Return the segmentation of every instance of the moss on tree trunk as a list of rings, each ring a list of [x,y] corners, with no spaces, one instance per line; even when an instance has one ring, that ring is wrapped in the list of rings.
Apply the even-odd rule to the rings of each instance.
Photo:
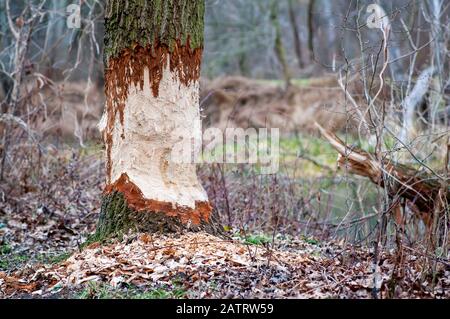
[[[100,215],[96,230],[93,236],[89,238],[88,242],[92,242],[103,241],[110,238],[120,238],[125,234],[130,232],[141,233],[164,233],[188,231],[204,231],[214,235],[220,236],[224,235],[223,229],[220,224],[217,213],[213,211],[208,222],[202,221],[199,225],[187,224],[182,223],[177,217],[168,216],[162,212],[139,212],[129,207],[125,198],[122,193],[117,191],[103,196]]]
[[[180,40],[183,46],[189,41],[191,50],[203,47],[204,29],[204,0],[107,0],[105,16],[105,48],[104,55],[106,64],[110,58],[116,57],[125,49],[130,49],[135,45],[139,45],[145,47],[156,43],[166,45],[172,50],[175,46],[177,40]]]

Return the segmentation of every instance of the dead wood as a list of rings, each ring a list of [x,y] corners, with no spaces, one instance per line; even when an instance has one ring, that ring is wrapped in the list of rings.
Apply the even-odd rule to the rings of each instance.
[[[385,158],[380,160],[373,154],[357,148],[348,146],[338,137],[334,134],[326,130],[317,123],[316,124],[321,133],[328,141],[339,153],[337,161],[338,167],[344,168],[350,173],[369,178],[375,184],[386,189],[388,194],[392,198],[404,198],[415,206],[419,212],[427,215],[427,220],[429,220],[438,207],[448,207],[450,200],[450,188],[444,183],[446,178],[432,174],[424,170],[420,170],[398,163],[393,162],[391,159]],[[442,206],[442,200],[445,204]]]

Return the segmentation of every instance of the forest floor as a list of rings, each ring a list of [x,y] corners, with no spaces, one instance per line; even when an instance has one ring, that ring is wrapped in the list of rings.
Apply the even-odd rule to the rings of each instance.
[[[225,240],[202,233],[190,233],[175,235],[140,234],[101,246],[95,243],[86,247],[82,245],[95,229],[103,186],[103,166],[101,149],[60,152],[47,164],[47,178],[40,180],[36,190],[28,178],[2,185],[0,205],[0,298],[372,298],[373,294],[383,298],[450,298],[450,268],[447,262],[437,262],[426,252],[406,247],[400,252],[393,248],[374,253],[373,249],[363,245],[352,245],[343,239],[323,240],[310,236],[299,235],[299,231],[285,225],[295,225],[297,216],[279,216],[280,231],[270,233],[259,226],[272,218],[273,211],[263,215],[264,206],[254,208],[255,212],[247,216],[246,227],[226,226],[230,238]],[[265,188],[255,189],[241,181],[230,185],[229,198],[235,217],[249,208],[238,201],[248,203],[251,196],[258,193],[272,201]],[[213,201],[220,194],[209,184],[205,184]],[[270,207],[285,209],[273,205],[282,199],[275,196]],[[223,210],[221,202],[216,200],[214,205]],[[202,179],[207,182],[212,178],[207,176]],[[302,210],[307,203],[306,199],[301,205]],[[304,195],[293,194],[293,199]],[[279,189],[284,184],[276,184]],[[265,200],[254,199],[258,203]],[[223,212],[222,219],[228,217]]]
[[[83,245],[96,226],[104,183],[103,151],[98,141],[89,141],[82,147],[51,143],[36,151],[27,144],[15,146],[12,158],[19,159],[0,185],[0,298],[373,298],[375,294],[379,298],[450,298],[450,265],[447,259],[436,259],[437,254],[418,245],[410,245],[410,238],[397,250],[395,232],[390,232],[390,243],[378,251],[374,251],[372,242],[377,222],[376,189],[370,182],[344,175],[335,169],[336,152],[319,137],[298,131],[294,137],[280,139],[280,173],[262,177],[256,170],[238,166],[229,168],[222,166],[200,167],[199,175],[213,205],[217,209],[229,235],[227,240],[201,233],[176,235],[139,234],[100,246],[99,244]],[[229,95],[237,94],[241,109],[252,110],[253,104],[245,103],[241,92],[229,89],[230,81],[242,84],[242,79],[229,79],[213,85],[227,88],[222,108],[223,117],[215,120],[219,123],[237,103],[227,103]],[[248,82],[249,95],[262,89]],[[263,90],[267,94],[279,93],[270,87]],[[247,115],[236,122],[245,125]],[[285,105],[287,114],[296,109]],[[322,120],[329,123],[329,114]],[[270,109],[273,103],[266,103]]]
[[[265,237],[251,236],[245,239],[223,240],[204,233],[187,233],[182,235],[156,235],[142,234],[125,238],[121,241],[103,245],[95,243],[70,255],[63,255],[49,263],[23,263],[17,271],[0,272],[0,291],[3,298],[206,298],[371,298],[375,280],[383,298],[450,298],[450,272],[443,267],[439,267],[436,278],[421,280],[421,272],[425,259],[407,253],[400,263],[397,253],[386,251],[380,253],[376,276],[373,265],[374,255],[370,249],[335,243],[322,244],[309,240],[278,236],[270,245]],[[434,292],[430,291],[430,283],[435,280]]]

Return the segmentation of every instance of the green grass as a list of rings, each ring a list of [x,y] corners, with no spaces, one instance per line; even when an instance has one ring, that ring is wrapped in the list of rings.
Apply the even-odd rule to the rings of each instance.
[[[93,282],[88,283],[86,287],[74,297],[81,299],[180,299],[186,297],[187,291],[178,282],[174,281],[171,285],[162,286],[162,287],[145,290],[142,290],[132,285],[129,285],[124,288],[116,288],[103,283]]]
[[[22,254],[0,254],[0,271],[6,271],[13,270],[19,268],[29,261],[30,257],[26,255]]]
[[[306,155],[306,157],[314,159],[317,163],[333,168],[336,166],[337,153],[328,143],[324,142],[321,138],[305,134],[299,134],[301,135],[283,136],[280,137],[279,146],[279,173],[283,174],[287,174],[291,177],[301,178],[302,177],[315,177],[323,175],[328,172],[321,167],[307,160],[298,158],[298,154]],[[244,171],[240,170],[240,177],[245,177],[246,174],[254,173],[259,174],[261,171],[262,163],[256,163],[254,164],[245,164],[246,168]],[[221,158],[224,154],[224,150],[220,147],[216,147],[214,151],[217,157]],[[225,171],[233,171],[237,164],[224,164]],[[212,154],[205,152],[202,159],[206,161],[213,159]],[[241,146],[236,148],[236,152],[244,152],[246,149]]]
[[[30,254],[18,253],[14,253],[12,248],[10,244],[6,243],[2,243],[0,246],[0,270],[3,271],[15,270],[21,267],[25,264],[29,262],[36,262],[46,264],[56,264],[61,262],[65,260],[70,257],[71,253],[56,253],[41,254],[34,256]]]
[[[103,144],[99,142],[95,141],[87,141],[84,148],[80,148],[80,155],[82,158],[97,154],[101,154],[103,149]]]
[[[257,82],[261,84],[280,86],[284,86],[285,85],[285,81],[280,79],[256,79],[256,83]],[[292,78],[291,83],[298,86],[306,86],[310,84],[311,80],[310,78],[301,78],[299,79],[293,79]]]
[[[334,169],[336,165],[337,152],[333,149],[329,143],[324,142],[321,138],[305,134],[300,134],[287,137],[280,137],[280,169],[282,173],[287,173],[291,177],[297,178],[308,177],[314,177],[321,176],[329,172],[323,169],[320,165],[326,166]],[[312,159],[319,164],[318,165],[307,159]],[[306,158],[298,158],[300,157],[304,156]]]
[[[65,252],[64,253],[54,254],[42,254],[37,256],[38,263],[39,262],[46,264],[57,264],[64,261],[70,257],[71,255],[71,253]]]
[[[320,244],[320,240],[319,242],[318,240],[311,237],[303,237],[302,239],[307,243],[311,245],[315,245],[316,246]]]
[[[271,238],[263,234],[258,234],[256,235],[250,235],[244,238],[244,242],[245,244],[258,245],[264,245],[270,242],[271,242]]]
[[[9,254],[12,250],[11,246],[7,243],[4,243],[0,245],[0,256],[3,255]]]

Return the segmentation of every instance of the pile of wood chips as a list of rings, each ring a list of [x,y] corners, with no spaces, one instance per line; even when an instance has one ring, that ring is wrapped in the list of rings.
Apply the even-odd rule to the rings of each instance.
[[[0,294],[4,297],[17,297],[25,293],[38,298],[55,296],[65,289],[76,289],[90,282],[99,282],[118,289],[131,286],[150,289],[163,286],[168,287],[176,282],[186,290],[188,298],[341,298],[372,298],[374,283],[380,290],[379,296],[387,298],[433,297],[450,298],[450,271],[447,266],[438,264],[433,291],[429,291],[430,281],[421,281],[421,257],[405,256],[403,261],[406,271],[400,272],[394,252],[382,252],[375,275],[372,254],[366,249],[349,246],[343,247],[337,244],[320,245],[307,243],[299,239],[279,240],[276,249],[270,249],[269,245],[249,245],[237,240],[223,240],[204,233],[187,233],[182,235],[152,235],[144,234],[108,245],[92,244],[58,265],[45,265],[29,267],[9,275],[0,272]]]

